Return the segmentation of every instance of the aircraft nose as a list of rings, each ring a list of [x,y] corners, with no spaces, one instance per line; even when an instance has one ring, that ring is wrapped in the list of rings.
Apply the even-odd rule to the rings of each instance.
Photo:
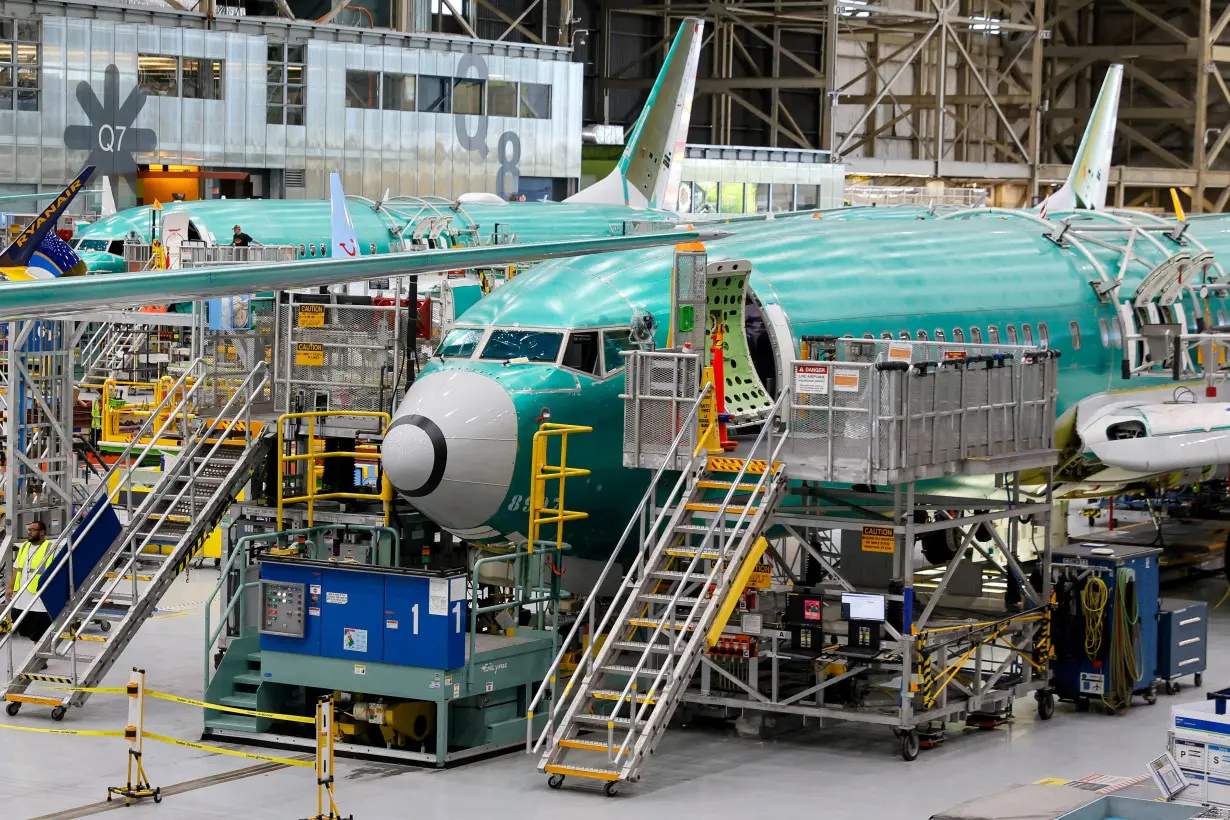
[[[496,380],[481,374],[456,370],[445,370],[423,376],[410,388],[385,436],[382,451],[383,466],[391,484],[425,515],[443,527],[465,537],[485,538],[485,522],[498,511],[513,477],[517,447],[517,418],[512,398]]]

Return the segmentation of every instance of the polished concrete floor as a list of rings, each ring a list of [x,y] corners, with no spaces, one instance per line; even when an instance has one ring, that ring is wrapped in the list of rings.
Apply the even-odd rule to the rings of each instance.
[[[1062,704],[1051,722],[1038,721],[1031,701],[1019,702],[1014,725],[987,732],[951,727],[948,743],[906,764],[888,730],[859,727],[796,730],[768,742],[739,738],[726,726],[669,731],[641,780],[612,799],[582,785],[551,792],[526,755],[515,753],[443,771],[339,760],[337,794],[342,811],[360,820],[391,818],[494,818],[522,820],[572,816],[595,820],[643,812],[646,817],[725,817],[924,818],[962,800],[1046,777],[1079,777],[1092,773],[1143,775],[1147,761],[1164,749],[1171,705],[1205,696],[1187,684],[1178,696],[1161,698],[1156,706],[1138,705],[1122,717],[1077,713]],[[257,762],[162,744],[147,744],[147,769],[153,782],[168,792],[162,803],[120,809],[126,816],[176,818],[301,818],[316,813],[312,771],[287,767],[271,771]],[[117,807],[100,804],[107,786],[122,782],[125,760],[123,740],[0,730],[0,819],[89,817]],[[141,631],[105,684],[120,686],[134,664],[147,669],[150,687],[199,699],[202,689],[203,601],[217,578],[211,569],[176,582],[155,619]],[[125,725],[125,698],[100,694],[56,724],[44,708],[26,706],[18,719],[0,715],[0,723],[45,728],[114,729]],[[147,706],[147,730],[193,741],[200,737],[200,710],[154,699]],[[1230,685],[1230,608],[1228,604],[1211,617],[1209,686]],[[1163,594],[1218,602],[1227,586],[1220,578],[1165,589]]]

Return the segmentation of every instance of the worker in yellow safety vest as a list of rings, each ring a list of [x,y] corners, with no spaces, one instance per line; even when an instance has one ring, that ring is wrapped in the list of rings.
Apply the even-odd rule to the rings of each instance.
[[[38,641],[53,622],[40,598],[40,586],[44,572],[50,567],[55,554],[53,542],[47,538],[45,523],[36,519],[27,525],[28,540],[18,546],[15,558],[12,592],[16,599],[12,614],[13,622],[17,624],[17,633],[33,641]]]

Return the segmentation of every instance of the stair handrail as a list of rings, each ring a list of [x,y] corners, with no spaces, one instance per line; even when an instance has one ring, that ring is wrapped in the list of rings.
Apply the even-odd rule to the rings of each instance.
[[[182,463],[190,468],[189,479],[163,511],[138,546],[130,550],[130,556],[122,570],[112,570],[116,576],[101,594],[86,618],[78,619],[85,597],[76,603],[66,623],[78,620],[84,624],[92,620],[119,583],[131,573],[135,581],[136,562],[159,529],[192,486],[194,481],[223,444],[245,410],[250,408],[253,396],[262,391],[268,376],[268,362],[258,363],[231,396],[214,418],[201,431],[189,452],[181,453],[176,468],[168,472],[160,481],[177,480],[183,477]],[[193,468],[193,463],[211,431],[216,430],[218,420],[226,418],[231,406],[258,373],[262,373],[261,382],[253,389],[249,387],[243,404],[234,411],[234,416],[199,464]],[[139,535],[139,529],[150,517],[146,507],[159,501],[157,494],[150,492],[124,528],[132,533],[122,540],[130,545]],[[245,437],[251,442],[251,424],[245,426]],[[70,646],[75,652],[76,640],[70,632]],[[163,564],[155,575],[165,571],[167,564]]]
[[[593,653],[593,638],[601,633],[611,615],[616,609],[615,603],[629,585],[629,580],[635,576],[635,564],[624,578],[596,631],[593,622],[598,595],[589,596],[548,670],[544,675],[535,696],[527,708],[527,753],[536,754],[552,731],[554,719],[566,700],[567,691],[549,711],[547,722],[537,740],[532,743],[534,710],[547,691],[554,691],[553,681],[583,622],[587,620],[590,628],[591,642],[584,650],[571,679],[579,678]],[[702,402],[713,388],[712,383],[705,383],[679,428],[670,448],[653,477],[637,508],[631,516],[616,546],[612,551],[593,589],[601,589],[637,522],[644,523],[644,516],[668,465],[673,463],[677,452],[698,415]],[[652,533],[661,521],[670,504],[664,504],[646,534]],[[688,471],[683,470],[671,494],[672,499],[683,484]],[[647,537],[640,547],[642,552],[649,542]]]
[[[188,391],[172,412],[168,413],[161,427],[150,439],[134,459],[130,454],[148,432],[148,428],[157,420],[163,405],[172,399],[183,381],[188,378],[197,366],[204,367],[204,357],[199,357],[193,360],[172,389],[154,409],[94,489],[81,504],[60,533],[66,546],[53,566],[40,575],[40,584],[44,587],[58,576],[65,565],[71,566],[70,554],[76,549],[75,543],[83,539],[91,530],[98,519],[97,515],[88,522],[78,538],[73,537],[74,528],[91,512],[101,496],[111,494],[110,479],[115,472],[125,469],[131,472],[130,462],[143,460],[179,413],[186,410],[196,386]],[[0,634],[0,647],[6,645],[29,610],[25,610],[17,619],[8,633]],[[14,595],[0,611],[0,622],[10,615],[21,595]],[[198,385],[204,380],[197,379]],[[70,595],[72,587],[70,576]]]
[[[675,650],[687,634],[699,612],[708,610],[722,601],[728,585],[727,575],[736,569],[732,566],[724,566],[728,548],[736,538],[745,539],[751,531],[740,529],[770,475],[777,479],[773,466],[790,435],[789,420],[776,446],[772,451],[772,430],[778,414],[791,392],[787,387],[777,398],[749,452],[720,505],[720,511],[729,506],[755,454],[763,441],[767,441],[766,451],[768,455],[765,470],[760,476],[734,525],[723,539],[718,558],[702,583],[703,587],[716,586],[706,605],[693,607],[680,628],[674,616],[681,594],[712,538],[719,522],[723,520],[721,511],[715,514],[700,541],[682,579],[676,585],[675,593],[666,607],[671,619],[672,649],[647,691],[657,692],[667,671],[677,674]],[[629,711],[629,726],[623,742],[611,760],[616,766],[627,752],[637,727],[652,699],[646,696],[638,710],[633,693]],[[630,694],[649,655],[648,649],[642,655],[615,703],[611,716],[615,717]],[[651,647],[667,623],[665,615],[645,643]],[[769,500],[764,498],[757,506],[756,515],[760,515]],[[707,638],[697,629],[688,642]],[[720,584],[715,584],[715,575],[721,571]]]

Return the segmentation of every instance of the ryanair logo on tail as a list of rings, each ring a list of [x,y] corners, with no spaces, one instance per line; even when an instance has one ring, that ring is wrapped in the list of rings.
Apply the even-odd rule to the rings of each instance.
[[[70,247],[52,232],[61,216],[88,181],[94,170],[94,166],[87,166],[16,238],[0,256],[0,275],[11,280],[39,279],[84,273],[85,265]]]

